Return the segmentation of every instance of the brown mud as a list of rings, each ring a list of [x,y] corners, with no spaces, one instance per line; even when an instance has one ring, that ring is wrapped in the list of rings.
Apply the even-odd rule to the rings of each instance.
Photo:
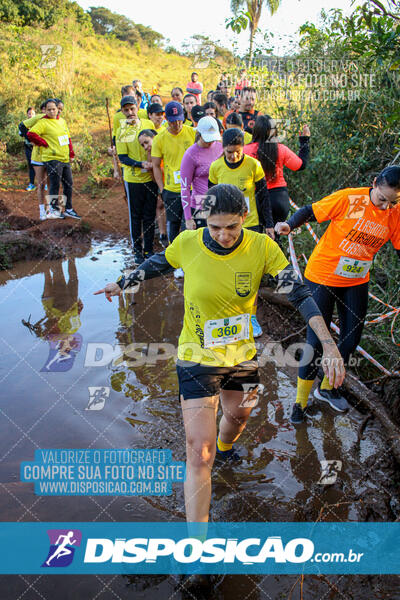
[[[99,184],[95,198],[86,192],[87,176],[82,174],[74,175],[73,207],[83,219],[79,220],[69,218],[40,221],[36,190],[28,193],[22,189],[26,186],[25,175],[14,171],[5,179],[10,183],[8,189],[0,188],[0,269],[9,269],[16,261],[41,258],[50,260],[63,257],[78,249],[89,248],[91,239],[101,239],[114,236],[119,239],[129,234],[128,212],[122,183],[107,177]]]

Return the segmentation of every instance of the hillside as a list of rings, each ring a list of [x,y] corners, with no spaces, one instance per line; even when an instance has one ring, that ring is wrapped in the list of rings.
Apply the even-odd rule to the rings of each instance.
[[[38,106],[45,97],[54,96],[62,98],[65,104],[65,112],[73,137],[88,129],[96,129],[106,125],[105,98],[110,97],[112,106],[118,107],[120,96],[120,87],[136,79],[141,79],[145,90],[151,91],[155,87],[164,97],[169,97],[171,88],[176,85],[185,88],[193,67],[191,58],[172,53],[168,53],[159,48],[136,44],[132,46],[128,42],[99,35],[84,26],[79,26],[72,17],[47,29],[36,26],[19,27],[0,22],[0,58],[2,85],[0,95],[0,132],[2,140],[8,140],[11,149],[18,140],[16,126],[25,113],[26,108],[31,105]],[[215,62],[210,68],[200,70],[200,77],[206,89],[212,89],[218,79],[218,66]],[[41,44],[54,45],[47,57],[42,58]],[[43,68],[47,59],[56,61],[54,68]]]

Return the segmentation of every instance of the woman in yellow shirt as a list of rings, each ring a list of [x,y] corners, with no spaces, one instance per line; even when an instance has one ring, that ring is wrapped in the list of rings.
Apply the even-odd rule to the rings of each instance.
[[[268,192],[264,174],[262,167],[258,160],[243,153],[244,143],[244,132],[237,128],[232,128],[225,131],[222,138],[223,146],[223,155],[211,164],[209,174],[209,186],[221,183],[233,184],[239,188],[244,194],[247,207],[247,216],[243,226],[261,233],[265,224],[267,234],[274,240],[273,221]],[[251,319],[255,337],[261,337],[262,329],[256,318],[257,304],[255,303]]]
[[[73,183],[70,162],[74,157],[74,153],[68,128],[66,122],[59,114],[56,99],[47,99],[45,107],[46,115],[32,127],[27,135],[28,139],[37,146],[42,147],[41,157],[48,174],[50,190],[50,205],[46,212],[47,218],[62,218],[66,216],[78,219],[81,218],[72,207],[72,187]],[[65,211],[61,213],[59,203],[59,189],[61,181],[63,188],[63,202],[65,199]]]
[[[206,228],[185,231],[178,235],[165,251],[148,259],[127,277],[121,276],[117,283],[110,283],[94,294],[104,293],[108,300],[143,280],[170,273],[177,268],[183,268],[185,275],[185,310],[183,328],[179,339],[177,368],[180,398],[186,435],[186,480],[184,485],[187,520],[191,522],[208,522],[211,495],[211,471],[216,454],[221,461],[240,459],[233,449],[233,443],[239,438],[257,401],[259,374],[250,314],[263,274],[268,273],[277,278],[281,292],[291,292],[287,295],[315,332],[324,347],[324,368],[327,376],[339,386],[344,376],[343,362],[308,288],[300,281],[277,244],[269,236],[243,228],[248,209],[243,193],[234,185],[216,185],[210,189],[204,205],[209,214]],[[220,422],[216,448],[217,427],[215,423],[220,397],[223,415]]]

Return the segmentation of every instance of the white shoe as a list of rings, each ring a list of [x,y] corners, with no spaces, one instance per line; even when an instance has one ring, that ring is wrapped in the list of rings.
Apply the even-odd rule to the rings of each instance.
[[[49,219],[59,219],[59,218],[63,219],[65,218],[63,213],[57,209],[52,209],[50,208],[46,213],[46,218]]]
[[[174,270],[174,276],[176,279],[185,277],[184,276],[184,271],[180,268]]]

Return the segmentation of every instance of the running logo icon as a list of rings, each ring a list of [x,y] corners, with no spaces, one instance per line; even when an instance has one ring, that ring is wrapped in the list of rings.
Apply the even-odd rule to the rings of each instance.
[[[74,556],[75,548],[80,546],[82,538],[82,534],[80,530],[62,530],[56,529],[54,530],[48,530],[47,532],[50,542],[50,548],[46,559],[41,566],[44,567],[67,567],[72,563]]]
[[[321,460],[321,474],[320,478],[318,482],[319,485],[332,485],[336,482],[338,474],[342,469],[342,460]]]
[[[42,54],[41,60],[39,66],[39,68],[47,69],[51,69],[56,67],[58,59],[62,52],[62,46],[57,44],[52,44],[48,45],[40,45],[41,50]]]
[[[74,363],[76,355],[80,351],[82,344],[82,336],[76,333],[72,335],[52,335],[48,336],[49,346],[49,354],[44,366],[42,367],[41,372],[65,372],[70,370]]]
[[[88,404],[85,410],[102,410],[104,407],[106,401],[109,397],[110,393],[110,386],[104,386],[100,387],[98,386],[89,386],[88,389],[89,395],[89,399]]]

